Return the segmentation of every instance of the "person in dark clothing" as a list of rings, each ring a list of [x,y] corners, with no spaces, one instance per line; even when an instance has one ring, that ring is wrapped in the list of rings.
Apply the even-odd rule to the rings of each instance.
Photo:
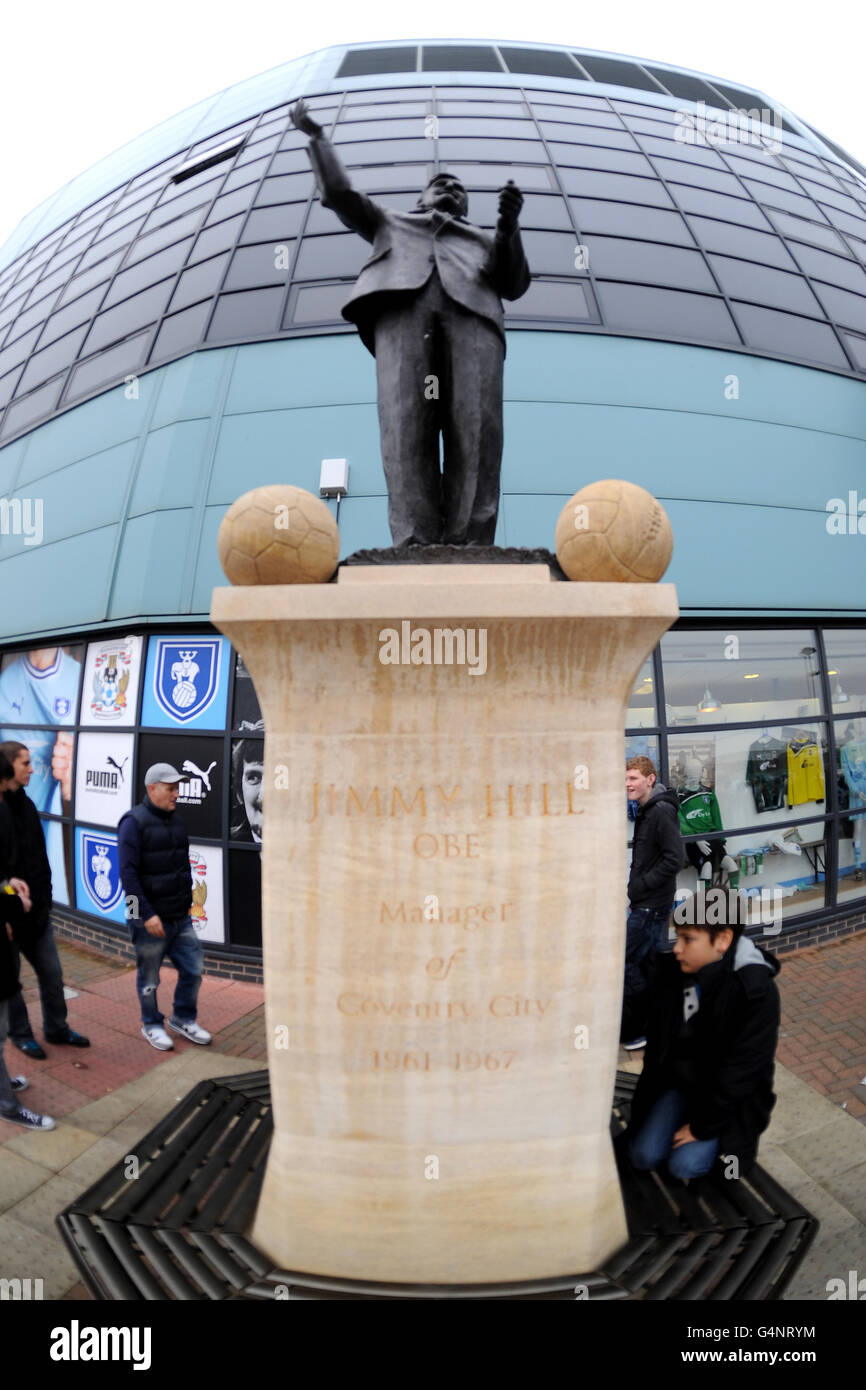
[[[164,1018],[156,1003],[161,964],[167,955],[179,971],[169,1027],[192,1042],[207,1046],[213,1037],[196,1022],[198,993],[203,969],[203,949],[191,921],[192,890],[188,836],[180,815],[175,811],[181,776],[170,764],[154,764],[145,775],[146,795],[143,801],[122,817],[117,827],[120,876],[125,892],[135,908],[129,919],[137,961],[137,985],[142,1021],[141,1033],[156,1050],[173,1050],[173,1044],[163,1026]]]
[[[693,915],[704,924],[678,923],[674,953],[657,956],[649,989],[632,999],[629,1027],[647,1030],[646,1056],[633,1100],[626,1138],[630,1160],[639,1169],[659,1168],[665,1160],[670,1174],[683,1179],[707,1174],[719,1155],[726,1159],[726,1177],[743,1177],[756,1160],[759,1135],[766,1129],[775,1100],[772,1086],[780,1013],[779,993],[775,981],[780,966],[775,957],[742,934],[748,903],[732,890],[717,888],[707,891],[705,911]],[[703,893],[695,900],[703,906]]]
[[[631,869],[628,883],[629,913],[627,918],[623,1024],[621,1038],[626,1048],[631,1050],[644,1046],[645,1038],[627,1031],[625,1007],[630,997],[646,989],[647,977],[656,952],[665,948],[669,921],[674,903],[677,873],[685,865],[685,852],[678,819],[679,804],[676,793],[657,783],[655,766],[647,756],[628,759],[626,773],[626,794],[638,807],[634,823]]]
[[[4,794],[14,777],[13,767],[6,756],[0,752],[0,1119],[32,1129],[46,1131],[56,1127],[53,1119],[20,1106],[17,1097],[29,1084],[25,1076],[9,1076],[3,1054],[8,1028],[9,1003],[20,991],[17,961],[12,948],[12,924],[31,910],[31,902],[27,883],[10,873],[17,849],[12,819],[4,800]]]
[[[28,748],[20,742],[11,740],[0,744],[0,750],[13,765],[13,776],[5,796],[16,836],[14,871],[29,887],[33,910],[13,921],[13,951],[16,969],[20,969],[20,954],[24,955],[36,973],[40,994],[44,1036],[49,1043],[84,1048],[90,1046],[89,1039],[69,1027],[61,966],[50,920],[52,897],[52,878],[42,825],[37,808],[25,791],[33,771]],[[47,1054],[35,1039],[23,995],[19,992],[9,1002],[9,1035],[18,1048],[31,1058],[45,1059]]]

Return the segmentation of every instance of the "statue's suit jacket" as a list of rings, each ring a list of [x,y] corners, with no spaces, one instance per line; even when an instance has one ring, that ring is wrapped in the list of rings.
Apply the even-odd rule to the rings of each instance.
[[[342,310],[343,317],[356,324],[364,344],[375,356],[375,325],[380,312],[393,304],[393,296],[422,289],[435,265],[446,293],[464,308],[489,320],[505,342],[502,298],[516,300],[528,289],[531,278],[518,230],[505,237],[485,232],[462,220],[431,211],[403,212],[385,208],[352,188],[333,147],[323,134],[312,139],[308,147],[320,190],[323,205],[332,209],[344,224],[373,244],[373,254],[363,267],[353,291]]]

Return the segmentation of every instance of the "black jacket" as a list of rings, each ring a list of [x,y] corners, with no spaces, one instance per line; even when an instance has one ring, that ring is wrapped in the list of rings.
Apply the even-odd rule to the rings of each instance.
[[[631,867],[628,885],[628,897],[632,907],[664,907],[674,903],[677,873],[684,867],[686,861],[684,845],[679,827],[678,815],[679,803],[675,793],[657,782],[647,802],[638,808],[634,826]]]
[[[18,975],[6,929],[6,922],[10,921],[14,925],[21,910],[19,900],[0,892],[0,1002],[9,998],[19,990]],[[4,799],[0,796],[0,883],[12,876],[16,847],[12,818]]]
[[[5,793],[5,801],[10,813],[15,836],[16,846],[12,874],[27,882],[33,906],[28,914],[21,913],[12,924],[18,942],[33,942],[42,934],[49,920],[52,897],[52,878],[42,825],[36,806],[23,787]]]
[[[154,915],[169,921],[187,916],[192,903],[191,872],[189,858],[189,839],[182,819],[177,811],[165,811],[155,807],[146,795],[144,801],[123,816],[118,825],[118,850],[120,875],[126,895],[138,900],[137,919],[142,924]],[[132,927],[135,923],[134,916],[129,920]]]
[[[741,1175],[755,1162],[759,1135],[767,1127],[775,1100],[772,1088],[780,1012],[779,992],[774,980],[780,965],[775,957],[744,936],[731,946],[723,958],[692,975],[684,975],[672,953],[657,956],[648,988],[628,1003],[631,1015],[628,1024],[633,1036],[647,1035],[644,1066],[632,1103],[629,1133],[634,1136],[663,1090],[678,1089],[686,1096],[686,1121],[697,1139],[719,1138],[719,1153],[738,1156]],[[699,1007],[686,1029],[683,1023],[683,987],[695,983],[700,987]],[[690,1073],[690,1079],[683,1083],[683,1072]]]

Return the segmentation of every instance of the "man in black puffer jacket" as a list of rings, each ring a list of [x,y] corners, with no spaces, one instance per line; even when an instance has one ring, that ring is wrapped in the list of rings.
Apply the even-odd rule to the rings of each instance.
[[[164,1018],[157,1006],[157,991],[162,961],[168,955],[179,972],[169,1028],[201,1046],[211,1042],[211,1035],[196,1022],[197,1000],[203,966],[203,950],[190,918],[192,894],[188,836],[183,821],[175,809],[182,775],[166,762],[150,767],[145,775],[147,794],[142,802],[122,817],[117,828],[120,875],[127,898],[131,932],[137,960],[137,987],[141,1008],[142,1034],[156,1050],[172,1050],[173,1044],[163,1026]]]
[[[643,991],[656,953],[666,946],[669,920],[674,904],[677,874],[687,861],[678,819],[679,804],[675,793],[657,783],[655,768],[649,757],[641,756],[628,759],[626,773],[627,797],[638,804],[634,827],[631,868],[627,890],[630,906],[627,922],[623,1023],[621,1038],[628,1050],[643,1046],[645,1039],[630,1032],[626,1022],[625,1011],[631,997]]]
[[[51,1116],[41,1115],[20,1105],[16,1096],[30,1085],[25,1076],[9,1076],[3,1054],[8,1025],[9,1001],[15,999],[20,991],[18,964],[12,945],[12,925],[32,910],[29,889],[25,881],[11,875],[11,867],[16,856],[17,848],[12,818],[3,798],[5,792],[14,779],[14,769],[6,755],[0,752],[0,1119],[32,1129],[46,1131],[56,1127]]]
[[[664,1161],[673,1176],[685,1179],[706,1174],[720,1155],[727,1160],[725,1177],[743,1177],[755,1162],[759,1135],[766,1129],[775,1100],[772,1088],[780,1012],[777,959],[741,933],[749,907],[736,893],[714,888],[692,900],[702,910],[688,913],[695,924],[677,922],[677,940],[672,953],[657,956],[649,988],[631,1001],[630,1028],[647,1032],[645,1063],[634,1096],[626,1140],[633,1165],[642,1169],[659,1168]]]

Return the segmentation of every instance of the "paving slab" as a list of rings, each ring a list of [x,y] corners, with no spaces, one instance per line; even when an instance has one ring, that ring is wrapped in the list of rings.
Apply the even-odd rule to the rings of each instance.
[[[0,1216],[0,1266],[2,1277],[43,1279],[43,1297],[47,1300],[59,1299],[80,1276],[59,1234],[45,1235],[7,1213]],[[22,1347],[21,1356],[26,1354]]]
[[[30,1158],[13,1152],[7,1145],[0,1148],[0,1213],[7,1211],[29,1193],[47,1184],[52,1176],[51,1169],[36,1162]]]

